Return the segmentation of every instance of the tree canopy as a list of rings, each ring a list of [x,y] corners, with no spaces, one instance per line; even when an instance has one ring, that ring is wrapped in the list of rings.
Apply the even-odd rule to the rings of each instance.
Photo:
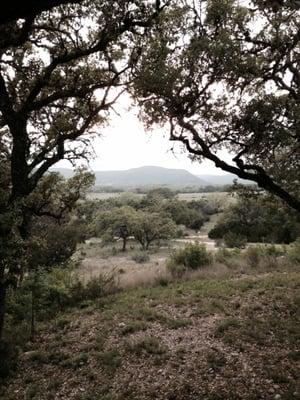
[[[160,24],[146,39],[143,54],[135,70],[134,94],[142,110],[142,117],[147,125],[170,125],[170,140],[181,142],[193,161],[200,161],[204,158],[211,160],[216,166],[241,178],[250,180],[279,197],[291,207],[300,211],[299,187],[300,156],[300,118],[300,77],[299,73],[300,31],[299,5],[295,2],[252,1],[244,3],[234,0],[214,0],[194,2],[182,0],[166,10],[160,18]],[[223,153],[224,148],[230,153],[230,161]]]
[[[18,9],[18,1],[14,0],[7,7],[8,12],[1,13],[0,26],[0,162],[0,238],[2,258],[0,264],[0,336],[3,318],[6,288],[11,280],[7,278],[7,272],[15,277],[22,271],[24,263],[19,263],[25,242],[29,239],[32,219],[53,212],[48,210],[47,196],[41,199],[39,188],[49,168],[63,158],[73,162],[80,158],[90,158],[92,151],[91,140],[108,121],[110,111],[130,80],[129,73],[140,53],[141,41],[146,31],[150,29],[164,5],[157,1],[138,1],[133,0],[109,1],[81,1],[48,0],[23,2]],[[51,196],[51,191],[58,190],[53,176],[45,178],[48,184],[52,185],[47,192]]]

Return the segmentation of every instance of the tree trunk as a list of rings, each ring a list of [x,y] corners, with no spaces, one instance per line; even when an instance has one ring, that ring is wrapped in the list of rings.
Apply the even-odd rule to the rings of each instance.
[[[123,244],[122,251],[125,252],[126,250],[127,239],[125,236],[123,239]]]
[[[30,339],[33,343],[35,339],[35,294],[33,289],[31,292],[31,326]]]
[[[4,322],[5,314],[6,296],[6,290],[7,290],[6,286],[2,283],[1,285],[0,283],[0,341],[2,340],[3,336]]]

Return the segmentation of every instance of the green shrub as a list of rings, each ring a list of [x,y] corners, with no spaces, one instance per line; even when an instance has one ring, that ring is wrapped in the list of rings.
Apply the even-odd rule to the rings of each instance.
[[[86,283],[81,282],[78,277],[72,269],[64,268],[56,268],[50,272],[42,271],[44,272],[37,271],[33,278],[33,273],[28,275],[22,282],[17,291],[12,289],[8,291],[6,312],[6,322],[4,334],[4,338],[10,338],[14,345],[22,347],[29,339],[31,335],[31,324],[32,312],[34,312],[34,319],[37,325],[41,321],[56,317],[60,312],[65,310],[70,307],[79,306],[88,306],[96,299],[114,293],[118,290],[114,275],[109,274],[105,275],[100,275],[91,279]],[[55,328],[63,330],[67,328],[68,322],[60,319]],[[13,334],[17,329],[18,335]],[[34,303],[31,302],[34,294]],[[32,304],[34,304],[34,309],[32,308]]]
[[[177,250],[172,254],[167,262],[167,268],[173,276],[182,276],[186,270],[195,270],[208,265],[211,264],[212,258],[211,254],[206,250],[206,247],[198,242],[188,244],[182,249]]]
[[[107,275],[100,275],[89,280],[85,288],[85,299],[83,300],[93,300],[100,297],[117,292],[118,290],[117,284],[114,275],[109,274]]]
[[[245,236],[231,232],[229,232],[224,235],[224,241],[226,246],[230,248],[244,248],[247,242],[247,240]]]
[[[132,260],[133,260],[138,263],[145,263],[149,261],[150,259],[150,258],[149,254],[145,251],[141,251],[136,253],[132,256]]]
[[[179,265],[175,263],[170,259],[171,260],[167,261],[167,269],[171,274],[174,278],[181,278],[187,271],[188,270],[187,267],[182,264],[179,264]]]
[[[267,245],[263,247],[263,251],[264,255],[278,257],[284,255],[285,253],[284,249],[280,246],[276,246],[273,244],[271,245]]]
[[[288,251],[288,258],[293,262],[300,263],[300,236],[296,241],[290,244]]]
[[[232,252],[225,248],[220,247],[216,252],[214,255],[215,261],[222,263],[226,263],[231,257],[232,259]]]
[[[258,267],[260,263],[262,257],[263,251],[261,247],[262,246],[251,246],[247,248],[245,252],[245,257],[248,265],[252,268]]]

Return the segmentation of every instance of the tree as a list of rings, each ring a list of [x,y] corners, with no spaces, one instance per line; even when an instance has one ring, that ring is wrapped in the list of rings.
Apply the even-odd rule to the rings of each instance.
[[[106,1],[86,1],[81,4],[69,4],[74,2],[43,0],[39,2],[27,2],[14,14],[16,1],[12,2],[8,13],[2,16],[0,28],[0,169],[4,174],[0,179],[4,186],[0,189],[0,242],[1,246],[0,287],[0,335],[2,330],[6,287],[13,283],[6,275],[7,270],[11,271],[14,278],[22,273],[16,273],[24,270],[23,256],[24,245],[30,234],[31,221],[34,215],[45,214],[27,201],[29,196],[35,192],[45,174],[55,163],[64,158],[72,162],[79,158],[89,158],[91,154],[90,140],[108,120],[108,114],[128,83],[129,72],[139,55],[141,38],[151,27],[165,5],[156,2],[125,0],[116,2]],[[51,6],[64,4],[57,8]],[[16,19],[23,16],[23,20]]]
[[[143,54],[135,70],[134,95],[142,109],[142,116],[147,126],[158,124],[163,127],[167,122],[170,127],[170,140],[181,142],[193,161],[200,161],[204,158],[211,160],[216,166],[241,178],[253,181],[260,187],[274,194],[295,210],[300,211],[299,187],[300,157],[300,137],[299,133],[300,119],[300,61],[299,57],[300,35],[300,18],[298,1],[280,2],[254,0],[242,4],[236,0],[214,0],[194,2],[187,0],[182,0],[166,10],[160,19],[161,23],[146,40]],[[221,149],[228,149],[232,160],[227,159]]]
[[[132,207],[128,206],[124,206],[120,207],[116,207],[109,210],[101,211],[96,215],[91,227],[92,233],[103,238],[104,241],[111,241],[115,238],[121,239],[123,244],[122,247],[122,251],[126,251],[126,247],[128,239],[133,233],[133,222],[135,215],[136,211]]]
[[[132,232],[135,238],[141,245],[143,250],[148,250],[151,243],[158,240],[165,239],[169,239],[176,236],[176,225],[174,221],[167,217],[159,213],[150,212],[144,211],[137,211],[132,222]]]
[[[2,336],[4,324],[6,296],[9,287],[17,288],[19,281],[23,279],[25,272],[35,271],[39,268],[51,267],[69,259],[76,249],[76,245],[81,238],[80,234],[74,227],[72,211],[79,199],[83,197],[86,191],[94,182],[94,176],[82,169],[66,182],[58,173],[50,173],[42,178],[35,189],[23,202],[23,210],[13,209],[11,213],[2,214],[0,221],[0,340]],[[26,239],[22,238],[19,233],[26,218]],[[25,217],[22,213],[26,210]]]
[[[244,238],[251,242],[289,243],[295,240],[300,234],[300,220],[299,215],[296,211],[285,206],[278,199],[264,194],[248,188],[238,188],[237,193],[237,201],[228,208],[221,216],[217,223],[209,233],[209,237],[214,238]]]
[[[84,0],[28,0],[25,2],[21,0],[11,0],[10,3],[0,8],[0,25],[3,24],[14,21],[21,18],[26,20],[34,18],[38,14],[44,11],[50,10],[55,7],[65,4],[70,3],[82,3]]]
[[[182,200],[174,199],[163,204],[163,210],[174,220],[177,225],[184,225],[189,228],[199,230],[203,224],[205,220],[205,218],[201,210],[191,207],[189,202]]]

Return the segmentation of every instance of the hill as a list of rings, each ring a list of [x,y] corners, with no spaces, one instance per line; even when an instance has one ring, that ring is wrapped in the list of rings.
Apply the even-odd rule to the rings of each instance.
[[[96,186],[105,186],[115,188],[127,188],[167,186],[179,188],[182,187],[197,187],[230,185],[237,178],[234,174],[216,175],[195,175],[184,169],[174,169],[155,166],[145,166],[126,170],[94,171],[96,178]],[[54,168],[52,171],[60,172],[65,178],[70,178],[73,174],[73,170],[65,168]],[[250,182],[249,181],[238,179],[238,182],[246,184]]]
[[[200,186],[205,186],[209,184],[198,177],[183,169],[172,169],[154,166],[143,166],[145,167],[134,168],[126,170],[106,171],[95,171],[96,181],[96,186],[106,186],[128,188],[151,186],[169,186],[173,187]],[[52,169],[61,173],[67,178],[71,176],[73,172],[72,170],[63,168]]]

